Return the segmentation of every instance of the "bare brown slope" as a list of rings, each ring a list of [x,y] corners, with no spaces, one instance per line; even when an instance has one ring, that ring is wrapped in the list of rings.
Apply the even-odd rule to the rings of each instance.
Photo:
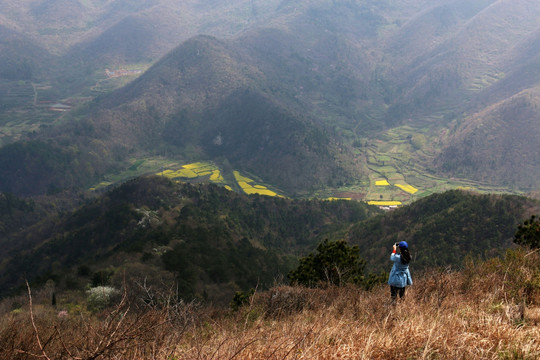
[[[390,305],[388,285],[380,285],[368,292],[354,286],[319,289],[279,286],[263,292],[258,289],[252,297],[249,293],[238,293],[233,303],[241,308],[234,312],[199,306],[192,302],[170,302],[176,295],[171,291],[161,292],[141,275],[137,284],[149,284],[144,289],[140,286],[127,287],[123,301],[96,316],[86,315],[81,322],[79,299],[67,294],[60,296],[55,310],[50,305],[50,292],[33,290],[34,313],[26,306],[28,298],[9,299],[1,305],[5,309],[0,328],[1,338],[12,346],[1,347],[0,356],[7,359],[22,358],[21,353],[41,354],[39,339],[50,339],[42,353],[50,358],[62,358],[67,353],[137,360],[144,358],[163,360],[172,358],[189,359],[213,358],[266,359],[306,358],[315,360],[367,358],[385,360],[435,358],[442,360],[469,359],[537,359],[540,354],[540,290],[537,284],[539,254],[513,250],[504,258],[478,264],[472,262],[461,272],[437,271],[423,274],[413,273],[414,285],[407,290],[405,298],[395,306]],[[39,338],[29,318],[36,324]],[[58,313],[64,307],[70,310]]]
[[[468,106],[473,106],[478,91],[493,84],[503,70],[508,59],[514,52],[513,45],[530,36],[538,30],[537,15],[540,11],[540,3],[532,1],[515,2],[503,1],[483,1],[479,2],[449,1],[438,5],[406,24],[391,37],[386,50],[395,56],[391,68],[395,77],[393,108],[388,115],[394,123],[401,117],[411,114],[428,114],[450,108],[466,110]],[[486,83],[482,80],[490,77],[493,81]]]
[[[540,153],[540,89],[534,88],[522,92],[508,99],[489,107],[485,110],[466,118],[455,126],[455,132],[446,141],[446,145],[436,163],[442,171],[449,175],[456,175],[496,184],[502,184],[524,188],[538,188],[540,175],[538,160]]]

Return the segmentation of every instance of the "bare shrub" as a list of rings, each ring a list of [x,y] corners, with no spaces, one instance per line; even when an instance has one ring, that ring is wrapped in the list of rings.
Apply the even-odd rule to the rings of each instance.
[[[430,271],[426,271],[422,276],[420,276],[417,284],[415,284],[415,296],[416,300],[424,303],[428,303],[438,307],[442,306],[445,301],[448,297],[453,298],[457,291],[459,291],[459,284],[457,281],[457,274],[447,267],[446,269],[435,269]]]
[[[388,286],[375,286],[369,293],[356,286],[330,287],[324,289],[278,286],[268,291],[254,293],[246,304],[236,312],[183,301],[177,297],[175,289],[152,288],[143,282],[130,296],[125,290],[119,303],[99,313],[71,312],[61,315],[50,306],[27,304],[15,311],[9,311],[0,319],[0,359],[7,359],[151,359],[155,360],[267,359],[534,359],[540,358],[540,335],[537,279],[540,272],[539,254],[515,250],[504,258],[481,262],[470,262],[463,271],[438,270],[416,275],[414,285],[407,289],[405,298],[392,305]]]
[[[334,300],[336,291],[339,289],[334,286],[330,286],[324,290],[319,288],[310,288],[299,286],[278,286],[266,292],[259,294],[255,298],[255,304],[263,306],[266,316],[271,317],[280,317],[298,313],[307,310],[314,310],[329,304]]]
[[[462,286],[463,290],[470,294],[477,294],[476,298],[484,298],[487,293],[492,297],[505,302],[519,303],[524,302],[529,305],[540,305],[540,257],[538,251],[526,252],[522,249],[508,250],[505,257],[501,259],[495,258],[476,264],[469,262],[463,273],[463,278]]]
[[[174,353],[177,344],[193,316],[188,315],[190,307],[170,304],[163,307],[148,307],[143,311],[134,311],[135,307],[127,301],[127,295],[125,291],[119,302],[111,308],[95,315],[81,313],[72,315],[65,311],[58,313],[51,308],[45,310],[42,305],[35,307],[32,302],[32,296],[29,288],[29,306],[19,313],[4,317],[1,330],[0,358],[11,359],[23,359],[39,357],[49,359],[110,359],[119,358],[123,359],[168,358]]]

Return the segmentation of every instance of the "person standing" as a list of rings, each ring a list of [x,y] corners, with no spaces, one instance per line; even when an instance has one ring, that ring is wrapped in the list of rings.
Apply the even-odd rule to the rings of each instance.
[[[407,242],[402,241],[398,244],[393,244],[393,251],[391,255],[390,260],[394,263],[390,273],[388,283],[390,286],[392,303],[393,302],[394,304],[399,294],[400,299],[404,297],[406,287],[413,284],[412,278],[409,269],[409,264],[411,260],[411,254],[410,254]],[[396,252],[399,248],[399,253]]]

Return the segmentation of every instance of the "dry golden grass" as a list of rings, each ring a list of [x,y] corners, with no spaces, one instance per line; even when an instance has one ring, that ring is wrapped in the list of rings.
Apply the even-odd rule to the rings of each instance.
[[[387,286],[380,286],[367,293],[354,286],[338,288],[315,289],[281,286],[254,295],[249,303],[236,312],[195,307],[191,304],[176,304],[135,310],[136,299],[131,303],[125,298],[119,306],[98,316],[87,317],[70,313],[66,319],[60,319],[50,310],[39,307],[33,316],[38,331],[33,330],[29,309],[5,315],[0,326],[0,358],[5,359],[34,359],[38,357],[56,359],[436,359],[540,359],[540,258],[539,253],[510,252],[504,260],[497,259],[477,264],[471,262],[460,272],[438,270],[416,275],[414,286],[408,289],[405,298],[395,305],[390,304]]]

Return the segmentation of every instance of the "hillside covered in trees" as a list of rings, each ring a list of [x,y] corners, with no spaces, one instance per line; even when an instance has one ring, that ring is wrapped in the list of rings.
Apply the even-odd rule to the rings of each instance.
[[[540,102],[538,60],[540,2],[528,1],[411,0],[400,3],[388,0],[332,1],[233,0],[225,2],[159,0],[151,5],[143,1],[1,0],[0,9],[0,191],[29,196],[87,189],[105,180],[121,181],[171,165],[180,166],[198,161],[209,161],[253,174],[291,197],[309,197],[322,192],[351,194],[355,199],[411,202],[418,197],[458,187],[494,192],[526,192],[538,190],[540,129],[537,123]],[[128,175],[125,170],[140,162],[154,163],[153,170]],[[393,186],[382,189],[376,182],[386,180]],[[111,72],[129,75],[110,77]]]
[[[531,212],[538,211],[538,204],[534,201],[512,195],[482,195],[457,190],[454,190],[439,194],[435,194],[417,201],[410,205],[354,225],[350,230],[347,237],[351,243],[359,245],[365,257],[372,267],[378,268],[387,259],[388,245],[405,240],[409,243],[414,254],[414,267],[421,268],[454,266],[459,268],[469,255],[472,259],[485,259],[501,255],[509,248],[513,246],[514,235],[518,226]]]
[[[138,281],[146,279],[156,285],[177,284],[179,297],[188,298],[195,297],[223,303],[229,301],[235,291],[269,287],[275,282],[286,281],[286,276],[298,263],[298,259],[313,251],[324,240],[345,240],[352,245],[358,245],[360,259],[366,263],[365,274],[389,270],[387,257],[393,242],[408,240],[414,257],[412,267],[416,271],[434,267],[461,267],[468,255],[476,259],[500,255],[513,246],[512,240],[518,225],[538,209],[536,201],[519,196],[481,195],[458,191],[436,194],[397,210],[384,213],[376,207],[354,201],[293,200],[284,198],[239,194],[214,185],[178,183],[156,176],[138,178],[111,189],[74,210],[45,208],[39,203],[4,195],[0,209],[4,213],[0,281],[3,295],[16,293],[26,277],[35,287],[52,280],[59,290],[81,290],[88,286],[120,286],[125,277]]]
[[[236,290],[269,285],[279,276],[287,273],[294,264],[296,256],[301,254],[325,237],[381,211],[360,202],[291,200],[280,198],[241,195],[214,185],[179,184],[160,177],[142,177],[126,183],[72,212],[53,215],[23,230],[15,229],[3,239],[2,268],[0,280],[5,293],[14,286],[20,285],[24,275],[34,282],[43,283],[50,279],[67,288],[84,288],[89,281],[94,285],[109,284],[115,280],[120,281],[121,274],[155,278],[156,282],[174,277],[178,280],[181,294],[186,297],[199,296],[226,298]]]

